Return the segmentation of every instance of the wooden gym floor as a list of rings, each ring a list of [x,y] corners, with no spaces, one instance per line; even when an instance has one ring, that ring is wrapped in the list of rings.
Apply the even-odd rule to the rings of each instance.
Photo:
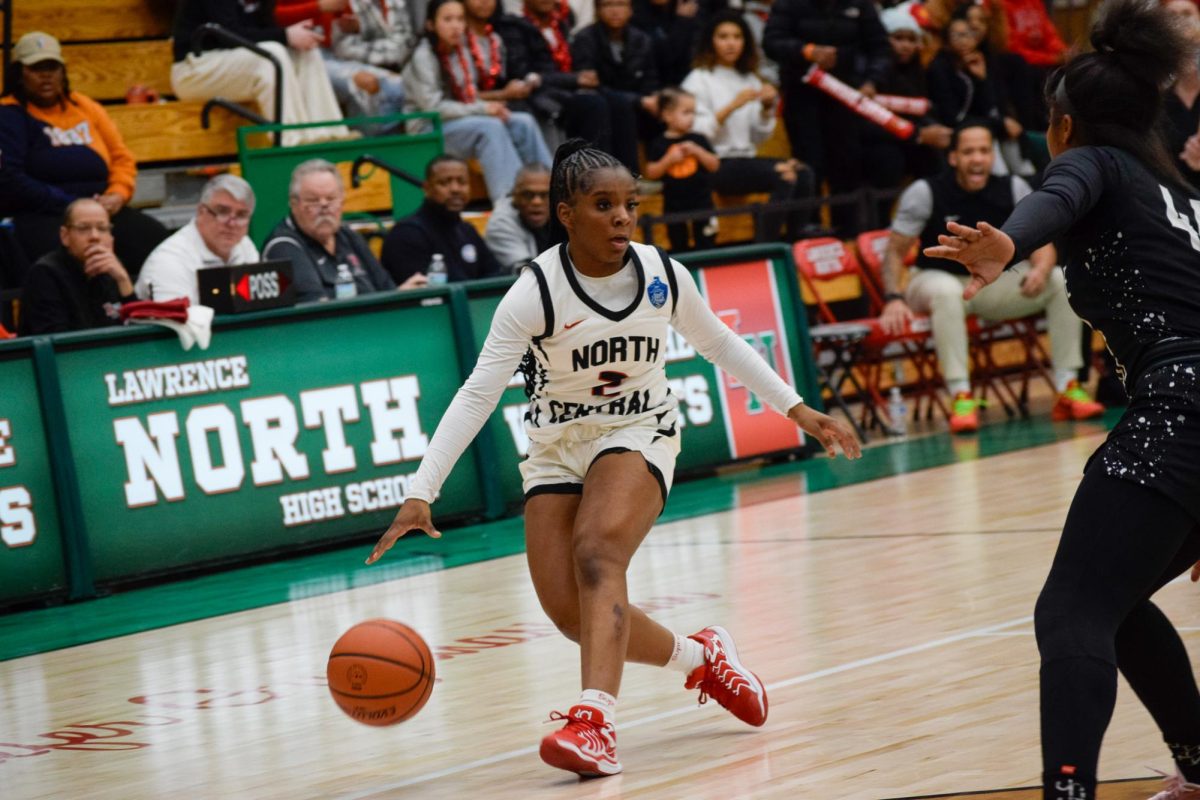
[[[1042,419],[991,426],[972,439],[937,436],[873,448],[856,464],[814,462],[682,485],[630,569],[630,597],[681,633],[719,622],[735,633],[742,657],[770,688],[770,719],[762,730],[743,727],[713,702],[699,708],[678,674],[632,664],[626,671],[617,721],[624,775],[586,782],[542,766],[535,753],[550,709],[566,710],[579,691],[577,649],[548,626],[528,583],[517,522],[448,531],[440,542],[408,541],[385,567],[359,568],[368,546],[123,594],[86,604],[0,616],[0,709],[0,796],[7,800],[43,798],[212,798],[382,800],[386,798],[713,798],[1038,798],[1037,658],[1031,611],[1083,462],[1102,438],[1104,425],[1054,425]],[[367,728],[341,715],[323,686],[324,660],[336,635],[355,622],[378,615],[405,621],[421,632],[439,653],[439,684],[418,717],[391,729]],[[1171,766],[1150,719],[1124,684],[1101,762],[1102,800],[1144,799],[1157,791],[1149,767]],[[1198,588],[1182,580],[1165,588],[1158,599],[1200,657]]]

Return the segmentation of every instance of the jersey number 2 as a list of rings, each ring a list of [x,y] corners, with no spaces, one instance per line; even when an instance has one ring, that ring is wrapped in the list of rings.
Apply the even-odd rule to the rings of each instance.
[[[1167,219],[1172,226],[1186,232],[1189,236],[1191,247],[1200,252],[1200,234],[1189,219],[1178,211],[1167,188],[1160,185],[1166,208]],[[1200,201],[1191,200],[1190,204],[1198,226],[1200,226]]]
[[[627,374],[616,371],[600,371],[599,378],[604,382],[592,388],[592,392],[593,396],[602,397],[611,397],[616,396],[617,392],[608,393],[606,390],[610,389],[617,390],[623,381],[628,377]]]

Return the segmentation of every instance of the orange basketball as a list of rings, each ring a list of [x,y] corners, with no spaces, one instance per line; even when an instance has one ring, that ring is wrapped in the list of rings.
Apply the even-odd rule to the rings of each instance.
[[[385,726],[401,722],[415,715],[430,698],[435,678],[435,665],[431,651],[422,637],[409,627],[396,621],[381,618],[364,621],[350,628],[334,644],[327,664],[327,676],[330,692],[341,710],[356,721],[373,726]]]

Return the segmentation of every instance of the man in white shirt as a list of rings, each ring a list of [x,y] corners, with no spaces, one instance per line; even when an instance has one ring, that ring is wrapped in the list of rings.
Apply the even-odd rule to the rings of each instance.
[[[199,304],[197,272],[207,267],[251,263],[259,261],[259,252],[247,234],[255,202],[253,190],[245,180],[234,175],[224,174],[213,178],[204,186],[194,219],[160,244],[150,255],[143,266],[135,286],[138,298],[160,301],[186,297],[194,304]]]

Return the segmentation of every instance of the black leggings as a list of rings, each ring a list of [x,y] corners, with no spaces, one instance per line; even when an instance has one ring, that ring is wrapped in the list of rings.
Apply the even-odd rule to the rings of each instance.
[[[765,192],[770,194],[770,203],[814,197],[815,189],[812,171],[804,167],[798,169],[796,182],[786,181],[775,168],[780,159],[761,157],[730,157],[721,159],[719,169],[713,176],[713,186],[716,193],[733,195]],[[756,242],[779,242],[780,226],[787,222],[786,241],[793,241],[813,214],[812,209],[804,211],[775,212],[762,215],[762,228],[756,231]]]
[[[1200,559],[1200,527],[1184,508],[1164,494],[1129,481],[1108,477],[1099,455],[1092,462],[1073,499],[1056,556],[1036,606],[1035,625],[1041,660],[1041,727],[1045,800],[1094,798],[1100,745],[1115,706],[1118,667],[1156,722],[1166,742],[1177,745],[1200,745],[1200,696],[1186,650],[1171,623],[1148,598]],[[1185,776],[1197,781],[1196,766],[1186,765]]]

